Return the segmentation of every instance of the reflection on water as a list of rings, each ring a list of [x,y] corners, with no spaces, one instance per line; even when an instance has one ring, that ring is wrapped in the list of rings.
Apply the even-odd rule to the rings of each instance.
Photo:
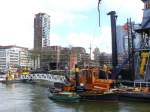
[[[71,105],[64,103],[57,103],[57,106],[64,108],[67,108],[69,110],[73,110],[70,112],[114,112],[118,111],[118,103],[102,102],[104,103],[100,102],[83,102],[83,101],[79,103],[74,103]]]
[[[47,98],[48,94],[47,88],[39,86],[40,85],[22,84],[19,83],[15,84],[1,84],[0,82],[0,102],[1,100],[0,108],[0,112],[150,112],[150,107],[148,103],[127,102],[97,102],[92,102],[82,101],[78,103],[71,103],[55,102]]]

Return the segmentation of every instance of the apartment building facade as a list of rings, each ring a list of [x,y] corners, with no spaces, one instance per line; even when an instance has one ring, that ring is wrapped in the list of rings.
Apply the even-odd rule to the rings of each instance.
[[[72,48],[57,46],[50,46],[42,48],[40,60],[40,65],[41,63],[40,67],[43,68],[45,68],[50,70],[57,69],[70,69],[74,67],[76,63],[77,64],[78,64],[83,67],[87,65],[87,63],[89,63],[90,56],[86,52],[84,48],[80,47],[70,47]]]
[[[30,52],[29,54],[28,48],[21,47],[12,45],[10,46],[0,46],[0,71],[5,71],[9,69],[21,66],[21,67],[25,66],[30,67],[32,67],[32,61],[30,57]]]
[[[39,13],[35,15],[34,22],[34,49],[39,50],[41,50],[42,47],[45,47],[50,45],[49,35],[50,33],[50,16],[48,14],[44,13]]]

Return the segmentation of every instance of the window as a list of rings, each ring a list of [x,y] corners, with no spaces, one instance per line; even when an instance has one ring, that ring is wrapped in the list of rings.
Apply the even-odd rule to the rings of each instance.
[[[6,57],[6,53],[4,52],[0,52],[0,57]]]

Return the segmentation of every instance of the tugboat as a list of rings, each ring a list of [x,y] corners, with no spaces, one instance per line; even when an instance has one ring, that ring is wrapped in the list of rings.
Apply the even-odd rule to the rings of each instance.
[[[80,72],[75,72],[75,77],[70,80],[71,86],[65,86],[64,89],[66,91],[74,91],[78,94],[80,95],[80,99],[83,100],[88,100],[93,101],[97,100],[104,101],[117,101],[118,97],[117,92],[116,93],[117,89],[113,87],[115,86],[114,85],[115,81],[110,79],[100,79],[99,75],[103,75],[102,74],[99,69],[100,68],[88,68],[80,70]]]
[[[89,68],[79,70],[76,65],[75,67],[75,76],[71,77],[66,84],[61,87],[57,88],[58,87],[51,88],[50,86],[49,90],[51,94],[49,97],[51,99],[57,101],[62,101],[66,102],[71,101],[75,102],[80,100],[84,100],[97,101],[95,100],[104,101],[117,101],[118,99],[118,95],[117,88],[114,87],[115,81],[107,78],[108,76],[101,78],[102,76],[101,77],[102,73],[104,75],[101,71],[100,73],[100,69],[96,67],[97,68],[91,67],[93,68],[87,67]]]

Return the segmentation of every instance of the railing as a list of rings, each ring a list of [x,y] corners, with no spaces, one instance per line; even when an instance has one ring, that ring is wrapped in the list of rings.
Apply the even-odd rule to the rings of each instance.
[[[36,74],[22,75],[20,75],[19,79],[24,80],[22,79],[27,79],[31,80],[29,79],[36,80],[46,80],[52,82],[56,82],[65,83],[66,78],[64,77],[66,76],[56,75],[48,74],[44,73],[46,74],[42,73],[36,73]]]
[[[143,87],[150,87],[150,82],[145,82],[137,81],[139,82],[134,81],[134,87],[139,86],[140,88]]]

